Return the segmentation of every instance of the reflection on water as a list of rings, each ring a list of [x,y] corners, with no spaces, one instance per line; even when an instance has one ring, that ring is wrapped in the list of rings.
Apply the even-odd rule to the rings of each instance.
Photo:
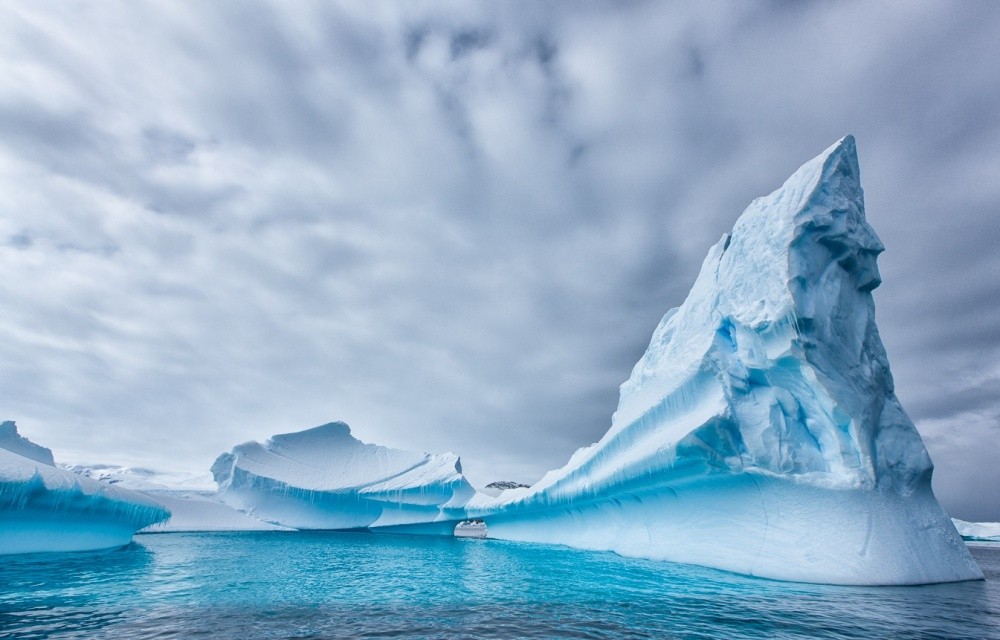
[[[940,638],[1000,637],[1000,546],[978,545],[971,549],[989,579],[982,582],[902,588],[852,588],[786,583],[748,578],[719,571],[546,546],[479,540],[345,533],[254,532],[144,535],[126,549],[102,553],[17,556],[0,559],[0,638],[184,638],[427,637],[508,638],[512,637],[857,638],[904,637]]]

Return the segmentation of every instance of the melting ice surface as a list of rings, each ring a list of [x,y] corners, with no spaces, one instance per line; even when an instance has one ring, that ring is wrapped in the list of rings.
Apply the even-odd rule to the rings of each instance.
[[[997,637],[1000,621],[1000,546],[972,547],[987,580],[915,587],[843,587],[762,580],[704,568],[587,552],[557,546],[425,536],[376,535],[362,532],[260,532],[141,535],[125,549],[99,553],[8,556],[0,569],[0,637],[17,638],[166,640],[195,638],[234,639],[381,637],[428,638],[742,638],[917,638],[928,639]]]
[[[881,282],[875,259],[884,247],[866,220],[854,139],[849,135],[803,166],[772,194],[754,201],[708,255],[686,301],[663,317],[646,352],[621,388],[620,403],[606,435],[530,488],[511,489],[496,496],[472,493],[455,457],[404,452],[357,442],[342,423],[275,437],[265,444],[247,443],[220,458],[213,469],[228,503],[271,521],[296,528],[390,528],[394,531],[445,533],[458,521],[475,516],[487,520],[490,537],[614,551],[624,555],[697,564],[755,576],[820,583],[880,585],[918,584],[977,579],[983,576],[931,491],[932,465],[920,437],[895,396],[887,357],[876,326],[872,292]]]

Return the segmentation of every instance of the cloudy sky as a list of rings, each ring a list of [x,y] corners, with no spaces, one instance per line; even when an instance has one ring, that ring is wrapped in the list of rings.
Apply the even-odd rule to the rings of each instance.
[[[531,482],[604,433],[624,381],[664,311],[682,302],[705,253],[753,198],[775,189],[794,169],[847,132],[857,136],[870,221],[888,248],[880,260],[884,283],[875,293],[879,323],[901,398],[937,462],[935,486],[946,508],[961,518],[1000,519],[1000,2],[911,2],[902,3],[470,3],[22,2],[0,7],[0,412],[65,462],[111,462],[200,471],[236,443],[343,418],[361,439],[399,447],[458,452],[473,483],[505,478]]]

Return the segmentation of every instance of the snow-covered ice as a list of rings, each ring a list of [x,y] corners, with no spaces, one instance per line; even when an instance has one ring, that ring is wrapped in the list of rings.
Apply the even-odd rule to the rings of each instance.
[[[204,531],[240,531],[287,530],[287,528],[260,520],[252,515],[237,510],[222,502],[217,494],[216,485],[211,473],[190,473],[106,464],[79,465],[62,465],[63,469],[121,488],[137,491],[171,511],[170,519],[143,528],[139,533],[185,532]]]
[[[111,464],[77,464],[73,465],[59,464],[60,467],[77,474],[123,488],[138,491],[213,492],[217,489],[211,472],[197,473],[178,471],[166,471],[141,467],[134,467]]]
[[[952,521],[962,538],[971,541],[979,541],[1000,542],[1000,522],[969,522],[953,518]]]
[[[129,543],[134,532],[144,527],[167,519],[170,515],[167,509],[143,495],[96,481],[53,466],[51,451],[18,436],[12,423],[5,423],[4,437],[0,444],[0,554],[57,551],[79,551],[118,547]],[[22,456],[21,451],[25,451],[34,457]],[[14,452],[5,448],[13,443]]]
[[[691,563],[776,579],[845,584],[912,584],[977,579],[983,576],[931,491],[932,463],[915,428],[895,396],[888,361],[876,327],[872,292],[881,282],[875,259],[884,247],[866,221],[854,139],[848,135],[799,169],[779,190],[750,204],[730,233],[712,247],[685,302],[665,315],[622,391],[608,434],[594,445],[577,451],[563,468],[549,473],[531,488],[490,498],[479,493],[468,505],[466,516],[486,518],[491,537],[553,543]]]
[[[221,501],[214,492],[191,491],[149,491],[144,493],[150,498],[171,511],[171,517],[167,520],[144,528],[139,533],[192,532],[217,531],[251,531],[290,530],[290,528],[264,521],[251,514],[240,511]]]
[[[460,507],[476,492],[462,474],[459,458],[451,453],[435,455],[396,449],[361,442],[352,436],[349,427],[341,421],[294,433],[275,435],[264,443],[248,442],[219,457],[211,467],[223,501],[262,520],[297,529],[344,529],[397,526],[448,520],[443,511]]]

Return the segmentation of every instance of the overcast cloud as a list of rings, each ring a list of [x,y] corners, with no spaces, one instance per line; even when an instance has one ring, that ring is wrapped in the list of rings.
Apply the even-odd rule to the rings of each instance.
[[[706,252],[753,198],[775,189],[793,170],[847,132],[857,136],[870,221],[888,249],[879,260],[885,283],[875,293],[879,324],[903,403],[920,430],[937,465],[934,485],[946,508],[959,518],[1000,519],[1000,2],[817,3],[280,3],[170,2],[4,2],[0,20],[0,412],[65,462],[111,462],[200,471],[236,443],[343,418],[363,440],[407,448],[459,452],[474,484],[497,479],[532,481],[605,433],[623,383],[664,311],[682,301]]]

